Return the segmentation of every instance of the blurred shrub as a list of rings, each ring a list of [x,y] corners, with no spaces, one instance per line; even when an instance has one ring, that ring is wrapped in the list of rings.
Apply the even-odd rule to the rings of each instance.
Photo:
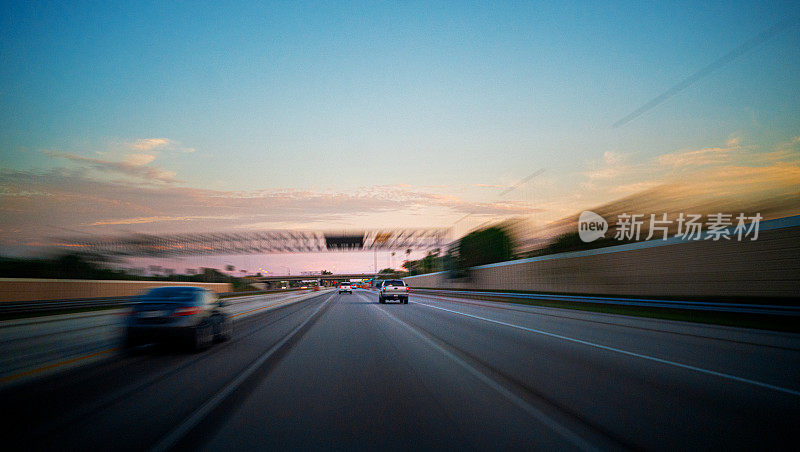
[[[456,267],[460,269],[466,269],[477,266],[506,261],[510,260],[514,258],[514,249],[513,242],[510,235],[502,227],[494,226],[472,232],[459,240],[457,250]]]
[[[429,251],[427,255],[423,258],[418,260],[411,260],[405,261],[402,265],[408,272],[409,276],[434,272],[442,270],[443,266],[443,258],[439,256],[439,250],[432,251]]]

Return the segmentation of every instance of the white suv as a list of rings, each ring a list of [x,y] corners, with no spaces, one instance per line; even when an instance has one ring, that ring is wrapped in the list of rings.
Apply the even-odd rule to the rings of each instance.
[[[385,280],[382,284],[379,293],[379,303],[384,304],[388,300],[397,300],[402,304],[408,304],[409,292],[409,288],[403,280]]]
[[[344,292],[346,292],[352,294],[352,289],[350,283],[343,283],[339,285],[338,292],[340,294]]]

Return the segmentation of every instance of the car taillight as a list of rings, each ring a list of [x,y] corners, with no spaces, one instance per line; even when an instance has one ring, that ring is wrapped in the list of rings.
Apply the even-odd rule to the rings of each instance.
[[[407,285],[405,288],[406,292],[409,292],[409,288]]]
[[[173,312],[172,316],[188,316],[197,314],[201,311],[201,307],[180,307],[182,308],[178,308]]]

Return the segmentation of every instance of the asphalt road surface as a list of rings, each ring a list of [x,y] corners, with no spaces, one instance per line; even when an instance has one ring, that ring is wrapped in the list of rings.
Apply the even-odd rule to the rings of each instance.
[[[377,294],[357,289],[353,295],[331,292],[239,320],[232,340],[194,355],[166,347],[151,347],[0,391],[4,444],[14,450],[321,449],[650,449],[796,449],[800,428],[800,335],[469,300],[459,300],[412,294],[410,304],[377,304]]]

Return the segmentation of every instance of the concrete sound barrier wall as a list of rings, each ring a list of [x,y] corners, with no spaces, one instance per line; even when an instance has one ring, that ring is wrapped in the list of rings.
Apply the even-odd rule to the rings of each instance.
[[[56,279],[8,278],[0,278],[0,302],[7,301],[24,301],[70,299],[77,299],[103,297],[117,297],[138,295],[151,288],[166,286],[189,286],[206,288],[217,293],[231,292],[232,288],[229,283],[198,283],[151,281],[84,280]]]
[[[562,253],[481,266],[472,268],[468,278],[450,279],[446,271],[409,277],[404,279],[411,287],[489,290],[514,290],[562,293],[659,297],[800,297],[800,215],[762,222],[757,240],[688,241],[672,238],[666,241],[654,240],[591,250]]]

